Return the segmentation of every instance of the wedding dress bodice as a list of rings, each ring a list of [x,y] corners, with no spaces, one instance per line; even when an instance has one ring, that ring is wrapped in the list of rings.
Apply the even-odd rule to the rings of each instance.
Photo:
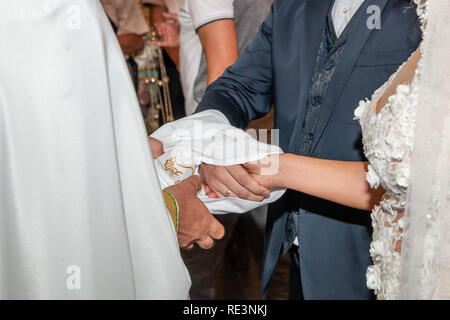
[[[371,100],[361,101],[355,112],[355,119],[359,120],[362,130],[364,148],[365,154],[369,162],[366,179],[372,188],[383,187],[386,191],[379,205],[375,206],[371,214],[373,230],[373,238],[370,248],[370,252],[374,264],[367,269],[367,284],[369,288],[374,289],[378,299],[394,299],[398,297],[402,232],[405,222],[403,216],[406,205],[406,199],[409,182],[410,161],[413,143],[413,136],[418,98],[418,71],[411,83],[399,85],[396,89],[396,93],[389,98],[387,103],[377,114],[375,110],[376,103],[398,74],[398,70],[385,84],[374,93]]]

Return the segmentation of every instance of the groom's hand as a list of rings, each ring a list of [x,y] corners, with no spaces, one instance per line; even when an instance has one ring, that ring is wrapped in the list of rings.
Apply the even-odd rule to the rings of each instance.
[[[179,210],[178,223],[178,236],[179,244],[182,249],[192,249],[196,242],[202,249],[208,249],[212,247],[215,240],[221,239],[224,235],[225,231],[223,226],[213,217],[201,200],[197,197],[197,193],[200,189],[202,184],[201,180],[199,176],[192,176],[178,184],[169,187],[165,189],[171,193],[177,201]]]
[[[202,163],[199,172],[203,182],[207,186],[205,189],[210,196],[214,197],[216,196],[220,198],[227,197],[237,197],[248,200],[256,201],[260,201],[270,196],[270,189],[262,185],[255,180],[242,165],[237,165],[225,167],[221,167]]]

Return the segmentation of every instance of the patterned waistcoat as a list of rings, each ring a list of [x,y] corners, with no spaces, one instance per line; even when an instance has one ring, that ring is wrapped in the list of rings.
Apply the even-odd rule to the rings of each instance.
[[[312,77],[306,109],[306,115],[303,123],[300,140],[301,141],[299,155],[307,156],[311,156],[311,148],[314,136],[315,129],[318,121],[323,100],[327,93],[327,89],[335,71],[337,64],[347,41],[361,13],[361,8],[356,12],[340,36],[337,37],[333,24],[331,11],[332,13],[333,3],[330,7],[326,22],[326,26],[318,53]],[[304,213],[300,208],[300,212],[288,214],[286,226],[285,238],[282,245],[282,254],[288,252],[297,236],[298,224],[298,215]]]

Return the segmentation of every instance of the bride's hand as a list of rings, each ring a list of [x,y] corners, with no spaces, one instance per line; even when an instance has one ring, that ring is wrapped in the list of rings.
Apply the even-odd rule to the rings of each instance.
[[[258,161],[244,164],[244,166],[255,181],[264,186],[268,188],[281,187],[282,185],[282,179],[281,168],[280,166],[283,155],[271,155],[267,157]]]

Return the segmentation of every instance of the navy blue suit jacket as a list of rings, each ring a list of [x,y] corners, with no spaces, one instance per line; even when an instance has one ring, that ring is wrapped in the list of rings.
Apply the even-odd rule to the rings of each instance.
[[[270,13],[253,40],[236,61],[219,79],[209,86],[196,112],[208,109],[216,109],[222,112],[234,126],[245,128],[249,121],[265,115],[273,104],[275,108],[275,128],[279,129],[280,145],[285,152],[297,153],[299,149],[301,128],[304,118],[313,70],[331,0],[279,0],[274,3]],[[353,118],[353,113],[360,100],[368,97],[387,80],[417,47],[421,39],[421,33],[414,7],[410,7],[410,1],[392,0],[366,0],[363,4],[364,11],[348,39],[324,98],[310,153],[317,158],[351,161],[365,161],[362,149],[360,126]],[[299,233],[300,270],[303,294],[306,299],[369,299],[373,296],[366,286],[365,271],[371,263],[369,252],[371,235],[369,214],[296,192],[291,191],[270,207],[267,228],[265,260],[263,274],[263,290],[265,290],[271,278],[279,256],[285,228],[287,212],[294,211],[299,213]],[[371,5],[377,5],[381,13],[381,29],[369,28],[367,22],[374,12],[366,9]]]

